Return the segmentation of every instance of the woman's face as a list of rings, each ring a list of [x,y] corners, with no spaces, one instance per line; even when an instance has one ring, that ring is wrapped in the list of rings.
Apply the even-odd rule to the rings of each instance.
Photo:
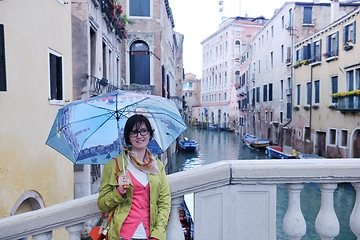
[[[139,126],[141,127],[137,129],[136,124],[134,125],[133,129],[129,134],[129,138],[132,146],[132,150],[134,151],[139,150],[143,150],[148,145],[150,138],[150,133],[146,127],[145,123],[143,123]]]

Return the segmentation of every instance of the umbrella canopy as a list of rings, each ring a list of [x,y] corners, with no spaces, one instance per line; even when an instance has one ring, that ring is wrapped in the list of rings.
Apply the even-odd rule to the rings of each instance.
[[[174,102],[168,99],[158,96],[135,93],[117,90],[119,91],[112,92],[85,100],[75,101],[63,107],[59,110],[47,140],[46,144],[55,149],[76,164],[103,164],[120,153],[125,142],[122,136],[125,124],[128,118],[135,114],[142,114],[148,118],[154,130],[154,135],[148,146],[149,150],[154,154],[159,154],[164,152],[176,139],[187,128]]]

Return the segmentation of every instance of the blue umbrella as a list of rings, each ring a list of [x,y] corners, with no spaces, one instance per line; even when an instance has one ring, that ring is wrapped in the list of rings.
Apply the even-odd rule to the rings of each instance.
[[[134,93],[119,90],[85,100],[75,101],[63,107],[59,110],[48,137],[46,144],[59,152],[76,164],[103,164],[120,153],[125,142],[123,138],[123,130],[126,122],[129,117],[135,114],[142,114],[148,118],[154,130],[154,137],[149,143],[148,148],[154,154],[162,154],[176,139],[187,128],[174,102],[168,99],[158,96]]]

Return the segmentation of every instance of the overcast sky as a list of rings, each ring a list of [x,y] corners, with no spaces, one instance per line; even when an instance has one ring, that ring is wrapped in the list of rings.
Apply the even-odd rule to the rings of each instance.
[[[272,17],[275,9],[281,8],[283,4],[288,1],[282,0],[228,0],[223,0],[224,9],[222,14],[219,11],[219,0],[168,0],[173,14],[175,25],[174,31],[184,34],[184,65],[185,73],[191,72],[197,76],[197,78],[201,78],[202,56],[202,49],[201,42],[217,30],[221,20],[222,16],[226,17],[243,16],[254,17],[263,16],[268,19]],[[313,2],[310,0],[296,0],[299,2]],[[326,0],[322,0],[322,2],[326,2]]]

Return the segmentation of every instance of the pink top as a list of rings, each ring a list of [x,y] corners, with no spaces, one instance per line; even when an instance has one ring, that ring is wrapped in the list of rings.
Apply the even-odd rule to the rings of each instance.
[[[120,236],[125,239],[131,239],[140,223],[142,222],[146,232],[148,238],[150,235],[149,229],[150,221],[150,193],[149,184],[144,186],[132,175],[130,171],[129,172],[132,182],[134,188],[133,193],[132,205],[129,214],[124,221],[120,231]]]

